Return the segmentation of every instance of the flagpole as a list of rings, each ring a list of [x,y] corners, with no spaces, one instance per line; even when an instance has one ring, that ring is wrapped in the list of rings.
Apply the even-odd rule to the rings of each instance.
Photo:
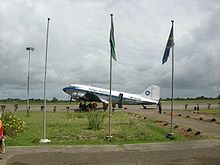
[[[43,115],[44,113],[43,118],[43,139],[40,140],[40,143],[47,143],[51,141],[47,139],[46,138],[46,110],[47,112],[46,107],[46,77],[47,63],[47,59],[48,45],[49,29],[49,23],[50,19],[49,17],[47,23],[47,27],[46,42],[46,46],[45,61],[45,68],[44,83],[44,111]]]
[[[171,134],[173,134],[173,101],[174,87],[174,43],[172,46],[172,83],[171,98]],[[173,28],[174,20],[171,20],[172,24],[172,26]],[[174,27],[173,29],[173,42],[174,40]]]
[[[112,88],[112,58],[110,54],[110,89],[109,104],[109,138],[111,141],[111,124],[112,110],[112,96],[111,92]]]
[[[112,136],[111,135],[111,124],[112,110],[112,92],[111,94],[112,88],[112,58],[111,49],[110,52],[110,88],[109,103],[109,136],[108,137],[110,141]],[[111,18],[111,24],[113,19],[113,14],[110,14]]]

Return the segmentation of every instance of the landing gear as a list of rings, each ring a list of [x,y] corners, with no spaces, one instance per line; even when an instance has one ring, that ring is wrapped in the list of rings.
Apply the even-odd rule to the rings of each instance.
[[[83,102],[80,102],[79,107],[80,110],[86,110],[87,106],[86,107],[86,102],[82,103]]]
[[[103,103],[103,110],[106,111],[108,107],[108,104],[107,103]]]
[[[114,113],[116,106],[116,104],[114,102],[112,105],[112,110]]]
[[[79,109],[84,110],[96,110],[98,105],[96,103],[92,103],[90,102],[87,106],[85,101],[84,103],[80,102],[79,107]]]
[[[108,108],[108,104],[107,103],[103,103],[103,106],[102,108],[105,112]],[[116,104],[114,103],[112,103],[112,110],[114,113],[116,106]]]
[[[147,109],[148,108],[144,105],[142,105],[143,107],[143,109]]]

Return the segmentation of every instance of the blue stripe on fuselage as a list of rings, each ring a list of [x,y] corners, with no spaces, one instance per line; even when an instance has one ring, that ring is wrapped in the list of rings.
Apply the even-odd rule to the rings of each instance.
[[[69,94],[72,94],[74,92],[78,92],[87,93],[87,92],[97,95],[102,99],[103,99],[102,97],[102,96],[104,97],[109,97],[109,93],[108,91],[104,91],[100,89],[96,89],[90,88],[87,90],[81,88],[81,87],[70,86],[68,87],[63,88],[63,91]],[[138,104],[139,104],[141,100],[137,100],[132,98],[127,98],[123,97],[123,101],[121,102],[126,103],[131,103],[131,102],[135,104],[135,103]],[[112,95],[112,100],[114,103],[118,103],[119,96],[116,96]],[[107,101],[108,99],[105,98],[104,101],[105,99]]]

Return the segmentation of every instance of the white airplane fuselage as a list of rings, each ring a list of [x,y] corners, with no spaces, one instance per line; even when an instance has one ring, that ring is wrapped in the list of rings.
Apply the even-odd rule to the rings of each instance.
[[[99,102],[109,103],[110,90],[96,87],[92,86],[77,84],[71,84],[70,86],[63,88],[63,91],[71,96],[73,99],[80,100]],[[141,94],[135,94],[117,91],[112,90],[111,92],[112,98],[112,103],[118,104],[119,102],[119,95],[122,95],[122,104],[125,105],[130,105],[134,104],[134,105],[138,104],[145,105],[158,104],[159,100],[159,87],[154,85],[152,85],[146,90]]]

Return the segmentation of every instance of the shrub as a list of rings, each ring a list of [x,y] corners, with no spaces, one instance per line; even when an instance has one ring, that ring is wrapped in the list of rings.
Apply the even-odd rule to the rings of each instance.
[[[18,134],[22,132],[23,132],[26,127],[25,122],[20,119],[16,117],[16,115],[11,112],[6,112],[2,115],[1,119],[3,123],[4,134],[5,136],[14,137]]]
[[[190,132],[193,130],[190,128],[189,128],[185,131]]]
[[[209,121],[213,122],[216,121],[216,120],[217,119],[213,118]]]
[[[102,125],[103,127],[105,116],[105,114],[101,112],[97,112],[94,111],[87,113],[87,117],[88,123],[87,122],[88,126],[88,129],[95,129],[93,130],[101,129]]]

